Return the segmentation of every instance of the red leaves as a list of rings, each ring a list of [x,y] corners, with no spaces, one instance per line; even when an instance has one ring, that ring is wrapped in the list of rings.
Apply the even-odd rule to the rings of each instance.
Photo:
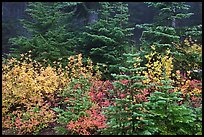
[[[202,82],[198,80],[193,79],[193,80],[190,81],[189,84],[191,88],[197,88],[201,90],[202,90]]]
[[[91,98],[92,101],[96,100],[95,99],[95,94],[93,92],[89,92],[88,94]]]
[[[90,135],[92,134],[91,131],[95,131],[100,128],[105,128],[106,126],[105,120],[106,120],[104,116],[101,114],[100,110],[97,109],[97,110],[92,107],[92,108],[89,109],[91,110],[87,110],[86,113],[90,115],[88,117],[86,116],[80,117],[77,121],[73,122],[75,121],[70,121],[68,125],[67,124],[67,128],[73,132],[74,133],[76,133],[82,135]]]
[[[129,82],[129,80],[120,80],[121,83],[125,85],[127,85]]]
[[[107,127],[106,123],[106,119],[104,115],[102,113],[102,107],[107,107],[111,105],[112,103],[114,106],[115,101],[110,99],[115,98],[125,98],[129,93],[127,92],[121,93],[121,91],[116,91],[114,89],[113,82],[107,81],[94,81],[94,82],[90,88],[90,92],[88,93],[90,97],[90,101],[91,101],[99,105],[94,106],[88,110],[84,111],[90,116],[83,116],[77,119],[79,120],[75,121],[70,121],[67,127],[70,130],[74,133],[80,134],[83,135],[90,135],[94,133],[98,129]],[[137,98],[141,99],[139,100],[142,101],[147,101],[147,100],[146,96],[150,94],[149,93],[148,89],[143,89],[145,90],[140,90],[141,94],[137,95]],[[127,84],[130,82],[127,80],[121,80],[120,82],[123,84]],[[112,90],[115,92],[112,93],[109,91]]]
[[[143,102],[147,102],[148,101],[147,97],[150,93],[148,89],[142,89],[144,90],[140,90],[141,94],[137,94],[137,98],[141,101]]]
[[[100,92],[95,96],[99,99],[102,99],[104,96],[105,95],[101,92]]]
[[[192,80],[188,79],[185,75],[181,75],[182,79],[179,82],[181,83],[177,86],[177,90],[180,90],[182,93],[182,97],[184,100],[180,102],[179,103],[179,104],[183,104],[186,100],[191,102],[188,103],[191,103],[193,107],[197,107],[201,106],[202,102],[202,95],[201,97],[202,91],[202,81],[194,79]],[[190,101],[188,98],[187,100],[188,96],[186,95],[190,95]]]
[[[21,125],[22,123],[19,118],[16,118],[15,123],[15,125]]]
[[[89,116],[82,116],[77,119],[77,121],[70,121],[67,126],[67,129],[73,132],[74,133],[82,135],[89,135],[94,134],[96,133],[98,129],[107,127],[106,126],[106,119],[104,115],[102,113],[102,107],[107,107],[111,104],[110,103],[108,99],[110,94],[109,91],[113,89],[113,86],[111,82],[109,81],[91,81],[93,82],[89,92],[88,94],[90,97],[90,101],[96,104],[89,109],[85,111],[88,115]],[[72,97],[68,98],[67,97],[66,101],[70,100],[71,98]]]
[[[72,88],[77,89],[82,87],[82,85],[81,84],[77,84]]]
[[[111,98],[110,97],[110,93],[109,90],[112,90],[114,88],[112,84],[109,80],[105,81],[95,81],[91,87],[90,90],[89,94],[91,98],[91,102],[92,101],[96,103],[100,105],[99,106],[107,107],[111,104],[110,103],[107,99]]]
[[[125,98],[127,96],[125,94],[121,94],[119,95],[121,98]]]
[[[102,104],[103,105],[101,106],[108,107],[110,104],[109,100],[106,100],[100,104]]]

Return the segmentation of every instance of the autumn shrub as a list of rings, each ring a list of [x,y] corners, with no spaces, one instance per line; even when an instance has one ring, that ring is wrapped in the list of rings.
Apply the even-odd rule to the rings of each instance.
[[[179,71],[183,72],[191,71],[191,76],[193,79],[197,79],[201,80],[202,78],[202,45],[198,43],[190,37],[185,39],[184,40],[184,41],[179,44],[174,44],[175,47],[178,54],[175,54],[174,57],[175,70],[181,70]]]
[[[153,46],[151,46],[152,50],[148,55],[145,55],[146,60],[147,58],[147,63],[144,65],[148,68],[147,69],[146,71],[143,71],[143,74],[149,78],[143,81],[146,85],[147,84],[151,83],[152,85],[155,84],[161,84],[161,80],[165,79],[166,78],[171,78],[172,74],[171,73],[173,69],[173,65],[172,62],[173,58],[170,54],[170,50],[167,50],[166,53],[159,53],[155,51],[155,47]],[[165,71],[165,75],[163,75],[163,71]]]
[[[2,107],[2,120],[4,128],[18,128],[20,134],[36,132],[45,127],[50,123],[54,121],[55,114],[51,107],[58,106],[59,95],[61,95],[63,89],[69,85],[72,78],[77,79],[83,76],[88,80],[93,80],[100,76],[100,72],[93,68],[91,60],[87,60],[89,65],[83,66],[82,62],[82,56],[81,54],[68,58],[69,62],[64,69],[59,62],[52,63],[57,65],[53,67],[49,66],[51,65],[44,66],[36,61],[31,59],[30,58],[30,50],[29,53],[21,54],[21,58],[19,61],[15,58],[8,59],[3,61],[2,70]],[[20,125],[32,124],[32,119],[36,119],[38,124],[26,127]],[[35,115],[31,115],[27,117],[28,113],[33,113],[33,109],[39,109],[39,111],[35,111]],[[46,106],[46,110],[42,108]],[[47,106],[48,102],[51,105]],[[83,82],[80,83],[83,85]]]
[[[114,98],[120,95],[117,95],[117,93],[114,94],[109,91],[112,91],[114,88],[113,83],[111,81],[107,80],[108,81],[94,81],[91,86],[90,89],[89,96],[92,98],[90,98],[92,102],[97,103],[101,108],[103,107],[107,107],[111,104],[114,102],[108,99],[110,99]]]
[[[65,66],[65,68],[68,73],[69,78],[70,76],[70,82],[69,82],[67,87],[63,89],[62,93],[58,95],[62,98],[61,99],[57,107],[53,108],[57,115],[57,122],[61,125],[55,128],[56,131],[65,134],[71,133],[72,134],[91,134],[103,125],[97,124],[97,119],[94,120],[94,117],[99,118],[100,116],[103,120],[103,115],[101,115],[97,113],[92,114],[91,112],[100,111],[99,109],[91,109],[92,107],[97,106],[97,103],[92,102],[89,95],[90,90],[90,86],[91,88],[93,82],[99,80],[101,72],[98,70],[96,65],[96,69],[94,72],[94,66],[92,64],[91,60],[87,59],[87,64],[83,64],[82,61],[82,55],[80,54],[76,56],[76,59],[73,55],[69,58],[70,62],[68,63],[67,68]],[[93,114],[98,114],[96,115]]]
[[[18,110],[11,112],[13,113],[6,114],[8,115],[2,118],[4,127],[8,128],[15,127],[16,130],[17,128],[18,134],[37,134],[39,133],[41,129],[45,128],[52,122],[54,122],[54,115],[55,117],[54,111],[51,110],[49,105],[47,103],[43,103],[41,107],[33,107],[28,110],[28,108],[25,112],[25,110]]]
[[[80,79],[72,79],[68,88],[63,90],[64,91],[62,95],[63,99],[60,106],[53,109],[57,113],[58,119],[58,123],[62,125],[54,129],[58,132],[63,129],[65,131],[62,133],[66,134],[70,132],[72,134],[86,135],[93,134],[98,131],[96,130],[104,126],[104,117],[101,113],[99,108],[101,107],[98,104],[91,101],[91,97],[89,96],[89,92],[91,85],[87,78],[82,78]]]
[[[66,73],[66,74],[69,78],[70,79],[77,79],[84,78],[90,80],[88,81],[92,81],[97,80],[101,78],[101,71],[100,73],[98,65],[93,65],[93,63],[90,59],[89,57],[88,59],[84,61],[82,57],[82,54],[77,54],[79,55],[71,56],[67,59],[69,60],[67,65],[66,65],[64,69]],[[61,67],[61,66],[59,67],[63,70]],[[55,64],[57,63],[55,62],[54,62]]]
[[[146,63],[147,69],[146,71],[143,71],[143,74],[149,78],[143,81],[146,85],[147,84],[153,85],[148,89],[151,93],[151,91],[158,90],[157,86],[153,86],[156,85],[154,84],[162,86],[161,80],[168,79],[172,80],[172,82],[175,88],[174,87],[174,91],[176,91],[180,90],[182,94],[183,98],[185,98],[185,100],[180,101],[180,103],[186,101],[184,102],[194,103],[192,104],[197,105],[201,104],[202,99],[201,95],[202,91],[202,83],[200,80],[192,79],[191,76],[191,71],[189,70],[185,73],[183,70],[183,74],[180,70],[176,70],[176,73],[175,71],[174,62],[174,58],[171,54],[170,50],[167,50],[165,54],[163,52],[163,56],[162,54],[155,51],[155,47],[153,46],[151,47],[153,51],[148,55],[145,56],[147,60],[147,65]],[[187,102],[187,98],[189,98],[188,100]],[[165,72],[165,74],[162,73]]]
[[[142,82],[150,85],[149,89],[150,95],[147,102],[144,102],[144,113],[145,111],[144,120],[148,121],[142,130],[140,134],[159,135],[180,135],[184,134],[191,135],[199,133],[201,130],[201,124],[200,117],[201,113],[196,111],[201,111],[198,109],[196,110],[185,104],[193,101],[191,100],[184,100],[184,96],[186,97],[187,94],[191,94],[191,91],[198,91],[197,94],[201,93],[200,92],[195,84],[194,86],[195,90],[191,89],[186,90],[191,86],[188,84],[190,80],[186,83],[187,79],[181,76],[179,70],[175,73],[172,71],[174,70],[173,61],[174,58],[170,55],[170,50],[167,50],[165,54],[158,53],[154,51],[154,47],[152,45],[153,52],[150,53],[150,55],[146,55],[147,61],[147,70],[143,72],[148,78]],[[181,101],[186,103],[180,103]]]
[[[3,101],[4,99],[3,106],[3,111],[4,109],[3,114],[7,112],[11,104],[23,104],[27,107],[33,103],[37,100],[32,100],[32,97],[41,98],[42,96],[47,97],[52,97],[48,95],[50,95],[57,91],[59,87],[64,86],[66,85],[67,81],[67,80],[60,77],[58,75],[55,69],[49,66],[45,67],[35,61],[33,61],[29,58],[25,56],[25,60],[16,60],[15,58],[9,59],[8,58],[8,63],[4,64],[3,63],[2,69],[3,73],[2,74]],[[24,56],[23,53],[22,56]]]
[[[150,84],[153,85],[148,89],[152,91],[153,91],[158,87],[153,86],[155,84],[163,84],[159,81],[166,78],[170,78],[174,84],[175,88],[175,90],[182,87],[183,85],[182,91],[184,97],[187,92],[192,95],[192,91],[198,93],[193,95],[195,100],[194,96],[200,96],[201,90],[198,88],[190,88],[192,89],[187,88],[189,83],[197,85],[197,83],[201,83],[201,81],[199,80],[195,80],[195,77],[199,79],[197,74],[193,71],[197,71],[202,68],[201,64],[202,62],[201,57],[202,53],[201,48],[202,50],[202,45],[199,45],[194,42],[190,39],[189,40],[185,39],[183,44],[179,45],[174,45],[177,47],[179,54],[176,54],[167,49],[166,52],[160,53],[156,52],[155,46],[154,45],[149,49],[151,49],[149,54],[145,56],[146,60],[146,64],[147,70],[142,73],[149,78],[143,81],[146,84]],[[163,71],[165,71],[165,75],[161,75]],[[184,92],[185,89],[185,94]]]
[[[94,106],[96,107],[91,107],[90,109],[86,110],[86,112],[87,116],[83,116],[78,118],[77,121],[75,121],[71,120],[67,126],[68,129],[72,131],[72,134],[87,135],[95,134],[99,134],[97,130],[99,129],[106,128],[106,119],[104,115],[102,114],[101,110],[97,108],[99,106]]]
[[[39,63],[29,58],[30,57],[29,53],[28,55],[21,54],[21,61],[14,58],[9,59],[5,60],[2,66],[2,111],[3,123],[3,127],[8,128],[17,128],[19,132],[18,134],[30,133],[39,131],[41,126],[41,128],[48,126],[48,124],[54,120],[54,111],[50,110],[50,106],[47,106],[47,103],[54,102],[54,97],[59,88],[64,87],[68,81],[68,79],[64,79],[59,75],[57,73],[56,69],[49,66],[44,67]],[[40,109],[32,115],[28,113],[34,113],[33,110],[36,109]],[[12,115],[9,117],[14,120],[9,121],[8,115]],[[8,123],[13,124],[8,127]],[[33,123],[32,119],[37,121]]]
[[[180,102],[180,104],[187,103],[188,103],[189,106],[194,107],[200,107],[202,104],[202,81],[194,79],[190,79],[189,76],[190,78],[189,74],[186,75],[186,73],[182,74],[179,70],[177,70],[175,82],[176,88],[174,89],[175,93],[177,91],[181,91],[182,95],[182,96],[184,100]],[[189,72],[187,71],[188,74]]]
[[[9,60],[8,59],[9,63],[7,64],[3,64],[2,71],[3,69],[2,78],[2,82],[3,94],[2,92],[3,100],[3,114],[5,114],[12,105],[17,104],[22,104],[26,107],[28,108],[35,104],[36,101],[38,101],[37,99],[49,97],[51,101],[51,95],[54,95],[54,91],[55,93],[61,86],[65,86],[67,81],[67,79],[62,79],[64,78],[59,77],[55,69],[49,66],[45,67],[42,66],[34,61],[33,63],[31,59],[29,62],[23,61],[18,61],[14,58]],[[10,66],[13,65],[12,67]]]

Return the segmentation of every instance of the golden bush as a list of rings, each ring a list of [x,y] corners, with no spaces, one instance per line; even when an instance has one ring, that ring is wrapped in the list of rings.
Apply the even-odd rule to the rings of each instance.
[[[147,63],[146,64],[147,70],[142,72],[148,79],[144,80],[143,82],[147,84],[150,83],[161,84],[161,80],[169,80],[171,78],[172,74],[173,66],[172,61],[173,59],[169,53],[170,53],[170,50],[167,50],[165,54],[163,55],[155,51],[155,48],[152,46],[153,51],[149,54],[144,57],[147,59]]]
[[[91,60],[87,60],[87,65],[83,65],[82,60],[82,54],[77,55],[69,57],[69,61],[68,65],[63,69],[59,62],[58,62],[56,66],[51,67],[50,65],[44,66],[40,63],[36,61],[31,59],[29,54],[21,54],[22,59],[18,60],[14,58],[3,60],[2,69],[2,119],[3,127],[7,128],[16,127],[19,129],[20,133],[24,133],[39,130],[37,127],[42,123],[43,127],[47,126],[49,122],[53,122],[55,115],[50,109],[51,105],[55,103],[55,99],[58,94],[65,88],[66,88],[71,80],[72,79],[88,78],[90,80],[95,80],[100,77],[100,73],[98,70],[95,74]],[[36,108],[40,109],[33,115],[25,120],[25,116],[28,112],[34,113],[32,109]],[[22,124],[21,126],[16,126],[16,120]],[[27,124],[32,124],[28,127],[21,127]],[[46,106],[49,102],[50,106]],[[35,124],[32,125],[33,120]],[[16,113],[12,115],[12,113]]]

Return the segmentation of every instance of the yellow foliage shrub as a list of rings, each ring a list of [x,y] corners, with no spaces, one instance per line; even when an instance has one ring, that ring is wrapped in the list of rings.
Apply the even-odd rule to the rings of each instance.
[[[65,86],[65,81],[68,82],[68,80],[64,79],[64,81],[59,77],[55,71],[55,69],[49,66],[45,68],[44,69],[41,65],[41,68],[34,68],[33,66],[33,62],[27,62],[26,60],[22,62],[20,62],[14,59],[10,60],[7,60],[14,66],[9,70],[8,68],[10,67],[5,64],[3,65],[2,82],[2,88],[3,90],[2,95],[3,103],[2,101],[3,109],[3,115],[8,111],[9,107],[13,105],[14,104],[24,104],[27,108],[31,105],[35,104],[36,100],[31,100],[32,97],[36,97],[36,99],[44,97],[54,93],[59,87],[61,85]],[[38,69],[39,71],[36,70]]]
[[[198,96],[202,95],[202,81],[198,80],[195,79],[191,80],[190,79],[189,73],[187,71],[187,75],[182,75],[178,69],[176,72],[175,82],[176,88],[175,87],[174,91],[181,91],[184,97],[188,95],[190,95],[190,97],[197,96]]]
[[[101,77],[101,73],[98,68],[98,66],[96,66],[95,70],[96,72],[94,76],[94,70],[92,62],[89,58],[87,61],[87,65],[84,65],[82,61],[82,54],[79,54],[75,56],[71,56],[67,59],[69,59],[69,63],[68,64],[65,68],[66,68],[66,72],[68,72],[68,75],[71,80],[71,78],[80,79],[81,76],[85,77],[83,78],[88,78],[89,80],[93,80],[100,79]]]
[[[147,65],[146,63],[147,70],[142,72],[148,78],[144,80],[143,81],[144,84],[162,85],[161,80],[170,80],[173,82],[170,84],[174,86],[174,92],[176,92],[180,91],[182,93],[182,97],[185,98],[188,96],[190,96],[191,100],[195,102],[197,102],[193,104],[197,104],[194,106],[198,106],[202,103],[198,103],[201,99],[202,100],[201,96],[202,92],[202,85],[199,85],[203,82],[195,79],[191,80],[190,79],[189,80],[191,71],[188,71],[184,74],[181,73],[180,70],[176,70],[175,74],[173,71],[174,68],[173,63],[173,57],[171,57],[170,52],[170,50],[167,50],[165,54],[158,53],[156,52],[154,47],[152,47],[153,51],[148,55],[145,56],[147,60]],[[154,90],[152,91],[158,90],[158,88],[153,86],[154,87],[150,87]]]
[[[187,37],[184,41],[185,46],[183,50],[184,51],[188,53],[196,53],[200,55],[201,57],[202,55],[202,45],[198,44],[194,42],[193,41],[191,38],[187,39]]]
[[[47,126],[49,122],[53,122],[54,116],[55,118],[54,112],[50,109],[51,105],[47,106],[47,103],[55,104],[55,98],[59,92],[60,93],[63,88],[67,87],[72,78],[79,79],[82,77],[87,78],[91,80],[97,80],[100,76],[100,72],[98,71],[94,74],[93,66],[91,60],[88,60],[87,65],[83,65],[82,60],[82,56],[81,54],[69,57],[69,62],[66,68],[62,68],[62,67],[58,61],[59,66],[57,68],[56,66],[52,67],[49,65],[45,67],[36,61],[29,58],[30,55],[21,54],[22,59],[18,60],[14,58],[8,59],[3,61],[2,70],[2,117],[3,127],[8,128],[13,126],[19,128],[19,134],[39,130],[38,127],[42,124],[41,128]],[[35,114],[29,117],[24,117],[29,113],[35,113],[32,111],[35,109],[40,109]],[[33,120],[35,124],[28,127],[25,126],[33,122]],[[16,119],[19,119],[20,126],[16,124]],[[22,127],[23,124],[25,127]],[[12,115],[12,113],[16,113]]]
[[[187,38],[180,44],[174,44],[174,45],[176,48],[176,50],[183,54],[181,57],[177,58],[176,63],[175,61],[177,68],[177,69],[181,69],[182,67],[185,71],[187,70],[191,70],[202,69],[202,44],[197,43],[191,39],[191,37]]]
[[[146,84],[150,83],[161,84],[161,80],[169,80],[172,75],[173,66],[172,63],[173,58],[169,55],[170,51],[171,50],[167,50],[165,55],[163,55],[155,51],[155,47],[154,49],[152,46],[153,52],[149,53],[151,54],[145,56],[145,57],[147,60],[147,65],[146,63],[147,70],[142,72],[144,73],[143,74],[149,78],[143,81]]]

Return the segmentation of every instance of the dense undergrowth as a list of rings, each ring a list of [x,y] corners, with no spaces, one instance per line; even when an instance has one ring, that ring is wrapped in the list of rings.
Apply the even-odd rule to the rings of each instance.
[[[117,79],[113,81],[101,81],[100,78],[101,73],[97,66],[93,66],[91,60],[87,60],[86,65],[82,61],[82,55],[72,56],[68,58],[69,62],[65,68],[61,67],[60,63],[55,67],[47,66],[43,66],[39,63],[29,58],[29,54],[22,54],[21,61],[14,58],[8,59],[3,61],[2,71],[2,118],[3,128],[12,128],[17,129],[18,134],[37,134],[51,123],[58,122],[60,126],[55,127],[56,132],[67,134],[82,134],[82,135],[97,134],[175,134],[179,135],[184,134],[200,134],[202,126],[202,115],[201,111],[202,103],[202,88],[201,81],[188,78],[189,72],[183,74],[178,70],[173,74],[173,57],[169,56],[170,51],[167,51],[165,55],[160,55],[156,51],[146,56],[148,61],[144,68],[140,66],[141,59],[138,54],[126,54],[127,60],[127,66],[120,67],[121,75],[112,74]],[[152,61],[154,54],[158,54],[156,61]]]
[[[95,23],[88,23],[83,26],[78,26],[74,24],[75,13],[77,7],[86,7],[87,3],[79,2],[62,2],[46,3],[38,2],[34,3],[30,2],[26,11],[32,20],[22,20],[24,27],[33,35],[29,37],[21,36],[9,39],[13,46],[12,53],[3,58],[2,67],[2,129],[14,129],[19,135],[32,134],[40,134],[44,129],[52,127],[57,134],[74,135],[198,135],[202,134],[202,45],[194,39],[201,37],[202,33],[200,30],[202,27],[186,29],[176,25],[177,20],[190,17],[191,13],[187,13],[189,6],[184,3],[170,2],[146,3],[150,6],[157,8],[159,12],[157,20],[151,24],[137,24],[136,27],[143,29],[140,39],[140,45],[134,44],[131,40],[133,27],[128,23],[128,4],[121,2],[116,3],[108,2],[99,2],[98,19]],[[66,11],[67,8],[74,11]]]

